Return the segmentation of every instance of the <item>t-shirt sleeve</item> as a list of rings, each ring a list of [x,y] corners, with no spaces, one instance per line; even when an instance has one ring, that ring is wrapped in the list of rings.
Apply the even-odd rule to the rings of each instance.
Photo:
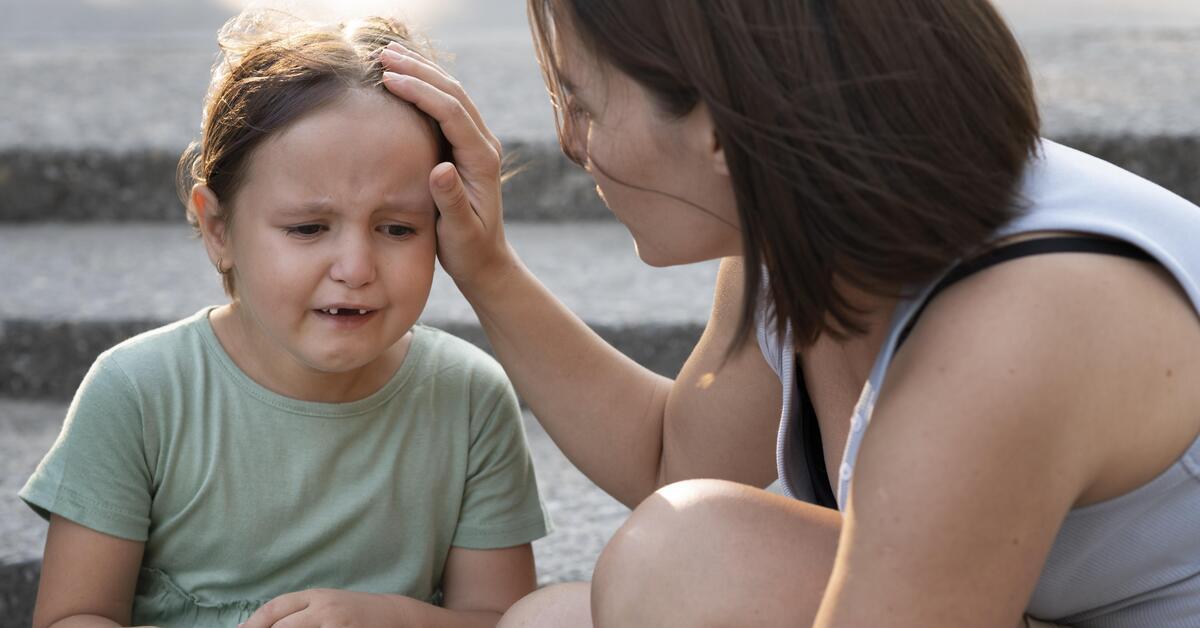
[[[102,533],[134,541],[147,540],[150,521],[152,475],[147,459],[143,435],[143,414],[133,384],[110,356],[104,354],[94,363],[81,384],[70,406],[60,435],[19,493],[20,497],[41,516],[48,519],[52,513]]]
[[[550,530],[550,523],[540,498],[518,404],[510,384],[505,380],[489,395],[491,404],[482,404],[477,430],[473,431],[468,457],[467,479],[460,518],[451,545],[469,549],[491,549],[518,546],[546,536]]]

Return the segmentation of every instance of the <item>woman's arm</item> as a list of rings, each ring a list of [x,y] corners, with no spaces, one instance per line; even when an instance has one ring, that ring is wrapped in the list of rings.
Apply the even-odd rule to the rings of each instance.
[[[32,626],[36,628],[79,628],[125,626],[130,622],[133,598],[145,544],[103,534],[53,514],[50,520]]]
[[[402,75],[388,74],[385,82],[389,89],[436,119],[453,147],[454,164],[440,164],[431,175],[431,188],[439,207],[439,258],[475,310],[497,356],[518,390],[560,448],[588,477],[625,504],[634,506],[662,485],[687,478],[708,477],[765,485],[775,478],[773,450],[779,413],[780,386],[753,341],[740,348],[723,368],[717,370],[736,325],[740,305],[742,274],[739,260],[724,260],[719,274],[712,316],[699,344],[674,382],[647,370],[612,348],[568,310],[524,267],[504,239],[500,193],[500,147],[459,85],[438,69],[415,56],[385,57],[386,66]]]

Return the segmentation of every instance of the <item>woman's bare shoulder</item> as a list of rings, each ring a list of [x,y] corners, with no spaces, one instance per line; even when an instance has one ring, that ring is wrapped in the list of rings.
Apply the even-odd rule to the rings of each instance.
[[[1000,401],[1008,395],[1046,395],[1038,402],[1057,408],[1052,420],[1065,423],[1078,450],[1086,452],[1091,481],[1075,505],[1085,505],[1121,495],[1152,479],[1173,463],[1200,434],[1200,318],[1195,307],[1167,270],[1155,263],[1108,255],[1060,253],[1022,258],[992,267],[953,286],[931,303],[896,362],[894,372],[903,380],[905,370],[934,369],[951,362],[971,365],[984,390]]]

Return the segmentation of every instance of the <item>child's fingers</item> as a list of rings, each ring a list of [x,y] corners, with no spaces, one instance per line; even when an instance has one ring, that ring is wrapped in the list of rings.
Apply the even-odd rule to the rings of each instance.
[[[460,101],[419,78],[387,72],[384,79],[385,85],[392,93],[409,102],[438,122],[444,135],[451,145],[456,163],[467,170],[470,177],[489,176],[499,177],[500,157],[498,152],[477,127]]]
[[[478,109],[461,84],[433,62],[407,50],[397,43],[393,43],[381,52],[381,61],[387,70],[397,73],[413,76],[430,84],[458,100],[484,137],[498,152],[502,152],[501,144],[486,126]]]
[[[256,610],[246,622],[240,624],[238,628],[271,628],[287,618],[308,608],[310,600],[307,591],[283,594],[271,600]]]

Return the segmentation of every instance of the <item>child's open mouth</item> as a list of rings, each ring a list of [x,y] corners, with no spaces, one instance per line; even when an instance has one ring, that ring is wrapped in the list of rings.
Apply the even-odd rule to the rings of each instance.
[[[338,308],[329,308],[325,309],[319,309],[318,311],[325,314],[333,316],[363,316],[372,312],[374,310],[362,309]]]
[[[335,326],[335,328],[345,330],[356,329],[373,319],[378,310],[355,308],[339,307],[335,308],[321,308],[314,310],[318,318],[323,320]]]

